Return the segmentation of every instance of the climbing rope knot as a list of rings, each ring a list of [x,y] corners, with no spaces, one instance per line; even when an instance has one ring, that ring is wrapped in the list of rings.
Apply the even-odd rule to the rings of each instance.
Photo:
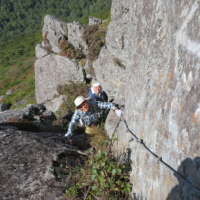
[[[162,162],[162,157],[158,157],[157,159],[157,163],[158,165],[161,160]]]
[[[136,141],[139,143],[143,144],[143,139],[137,139]]]

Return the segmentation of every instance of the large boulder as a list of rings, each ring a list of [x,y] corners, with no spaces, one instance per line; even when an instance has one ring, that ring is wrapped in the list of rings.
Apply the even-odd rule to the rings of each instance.
[[[67,24],[68,30],[68,42],[70,42],[74,47],[79,49],[81,51],[86,55],[87,55],[88,46],[87,46],[86,42],[84,42],[82,38],[81,39],[83,33],[87,26],[76,21],[71,22],[73,23],[69,23]]]
[[[58,94],[57,89],[57,85],[62,85],[69,83],[70,81],[77,82],[84,82],[85,79],[82,67],[79,66],[77,62],[71,60],[66,57],[51,54],[44,57],[37,60],[36,59],[35,66],[35,76],[36,98],[38,103],[43,103],[47,101],[51,100],[55,97],[54,96]]]
[[[6,104],[2,103],[0,103],[0,112],[2,112],[8,109]]]
[[[98,59],[95,60],[93,64],[95,75],[96,76],[95,78],[102,86],[108,95],[109,99],[113,99],[115,96],[120,86],[124,80],[125,75],[125,71],[126,65],[125,67],[117,57],[113,57],[109,50],[104,47],[103,47],[100,52]]]
[[[61,50],[58,45],[58,44],[60,41],[64,41],[66,40],[65,37],[67,36],[67,32],[66,27],[67,29],[67,23],[66,23],[62,21],[56,17],[52,15],[46,15],[44,18],[44,25],[42,30],[43,38],[43,39],[49,41],[47,42],[45,42],[48,47],[48,43],[50,44],[50,47],[52,51],[56,53],[60,53],[61,51]],[[40,51],[42,51],[41,48]]]
[[[1,112],[0,117],[0,123],[6,123],[25,122],[29,123],[28,122],[38,127],[39,129],[36,130],[42,129],[42,130],[51,125],[54,120],[56,120],[54,113],[47,109],[46,108],[46,107],[40,104],[30,104],[25,107],[17,109],[4,111],[5,112]]]
[[[120,138],[117,144],[119,151],[118,157],[123,155],[128,147],[130,151],[127,157],[132,161],[131,183],[133,184],[133,191],[137,199],[147,199],[151,200],[158,199],[174,199],[178,200],[187,199],[199,200],[200,180],[200,169],[199,165],[200,161],[200,143],[199,136],[200,114],[200,106],[199,102],[200,96],[200,69],[199,60],[200,56],[199,49],[200,23],[199,25],[200,6],[198,2],[190,1],[168,1],[164,3],[160,0],[156,1],[150,0],[148,2],[134,1],[127,1],[113,0],[111,9],[112,21],[108,29],[107,44],[107,48],[123,62],[125,58],[120,56],[120,46],[127,52],[125,86],[124,90],[125,102],[125,108],[124,118],[130,131],[145,142],[145,147],[134,141],[130,141],[131,135],[127,130],[124,122],[120,122],[117,132],[115,136]],[[106,122],[107,132],[111,135],[118,122],[116,115],[111,113]],[[116,37],[116,30],[113,28],[114,24],[127,30],[120,42],[119,37]],[[171,170],[163,164],[159,164],[151,152],[162,158],[163,162],[170,166]],[[183,183],[180,174],[189,184]],[[128,25],[124,28],[124,22]],[[113,33],[113,39],[110,37]],[[123,33],[122,29],[119,33]]]

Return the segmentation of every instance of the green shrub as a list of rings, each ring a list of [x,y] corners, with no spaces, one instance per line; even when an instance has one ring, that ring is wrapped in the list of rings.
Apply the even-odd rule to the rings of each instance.
[[[129,199],[132,186],[129,182],[130,162],[125,163],[121,164],[117,163],[111,155],[111,154],[107,152],[103,152],[99,149],[97,153],[93,155],[89,155],[87,160],[84,166],[77,166],[73,169],[68,169],[69,175],[71,175],[71,178],[74,185],[66,190],[66,196],[71,199],[75,199],[87,195],[87,199],[96,199],[100,198],[113,200],[120,199],[125,199],[123,200]],[[112,142],[113,140],[117,140],[113,135],[112,140],[110,139],[105,140],[104,143]]]
[[[59,47],[60,47],[62,51],[61,51],[60,55],[64,56],[70,59],[80,59],[78,60],[85,58],[84,54],[82,54],[77,48],[73,48],[75,47],[70,43],[69,44],[68,40],[66,36],[66,41],[60,41],[59,43]]]

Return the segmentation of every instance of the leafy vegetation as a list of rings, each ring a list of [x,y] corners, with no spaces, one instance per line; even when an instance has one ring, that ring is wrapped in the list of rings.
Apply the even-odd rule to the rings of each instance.
[[[0,41],[4,41],[15,37],[22,36],[38,32],[38,30],[41,31],[43,23],[42,24],[43,17],[47,14],[54,15],[60,19],[66,22],[71,22],[75,20],[79,21],[82,23],[88,23],[88,19],[89,15],[97,15],[103,19],[107,19],[106,13],[108,13],[111,6],[111,0],[60,0],[55,1],[51,0],[20,0],[16,1],[10,0],[0,0],[0,7],[1,10],[0,15]],[[99,12],[106,9],[108,10],[105,12]]]
[[[73,48],[75,47],[70,43],[69,44],[68,39],[66,36],[66,41],[61,41],[59,42],[59,46],[62,51],[61,51],[60,55],[64,56],[70,59],[80,59],[78,60],[85,58],[84,54],[82,54],[77,48]]]
[[[124,164],[115,163],[113,157],[106,152],[104,154],[100,149],[96,155],[90,155],[87,162],[86,162],[85,166],[78,166],[69,172],[71,175],[76,176],[76,181],[75,185],[66,190],[66,196],[71,198],[69,199],[74,199],[78,197],[86,196],[87,194],[87,199],[91,200],[92,199],[100,198],[113,200],[120,199],[128,199],[132,187],[129,183],[128,174],[129,169],[130,171],[130,163]]]
[[[14,109],[14,104],[19,101],[26,99],[27,103],[36,103],[35,94],[35,84],[34,67],[34,63],[36,59],[35,56],[35,47],[42,39],[41,34],[34,34],[34,35],[22,37],[19,37],[15,39],[0,43],[0,95],[5,95],[6,91],[10,89],[14,89],[14,93],[11,95],[7,95],[3,102],[10,106],[11,104]]]
[[[60,166],[62,168],[61,173],[57,175],[60,179],[66,175],[69,175],[71,180],[72,186],[67,189],[65,195],[69,200],[78,199],[89,199],[87,200],[100,199],[104,200],[111,199],[115,200],[118,199],[123,199],[125,200],[130,198],[129,194],[131,193],[132,186],[129,181],[130,162],[119,164],[121,163],[116,162],[109,148],[114,142],[118,138],[114,138],[114,133],[111,139],[107,138],[104,133],[104,124],[99,125],[101,126],[91,128],[93,135],[90,142],[93,147],[94,145],[96,150],[93,154],[87,155],[89,156],[83,160],[85,160],[84,164],[80,162],[73,168],[67,163]],[[54,169],[49,170],[54,172]],[[111,143],[110,146],[107,144]]]

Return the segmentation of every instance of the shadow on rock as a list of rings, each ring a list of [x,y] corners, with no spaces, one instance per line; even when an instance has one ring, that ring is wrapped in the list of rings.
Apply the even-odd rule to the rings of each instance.
[[[186,158],[181,164],[178,169],[178,173],[186,180],[187,180],[187,183],[174,173],[174,176],[178,179],[179,183],[180,184],[173,188],[168,197],[166,200],[200,200],[200,157],[195,157],[194,159]]]

